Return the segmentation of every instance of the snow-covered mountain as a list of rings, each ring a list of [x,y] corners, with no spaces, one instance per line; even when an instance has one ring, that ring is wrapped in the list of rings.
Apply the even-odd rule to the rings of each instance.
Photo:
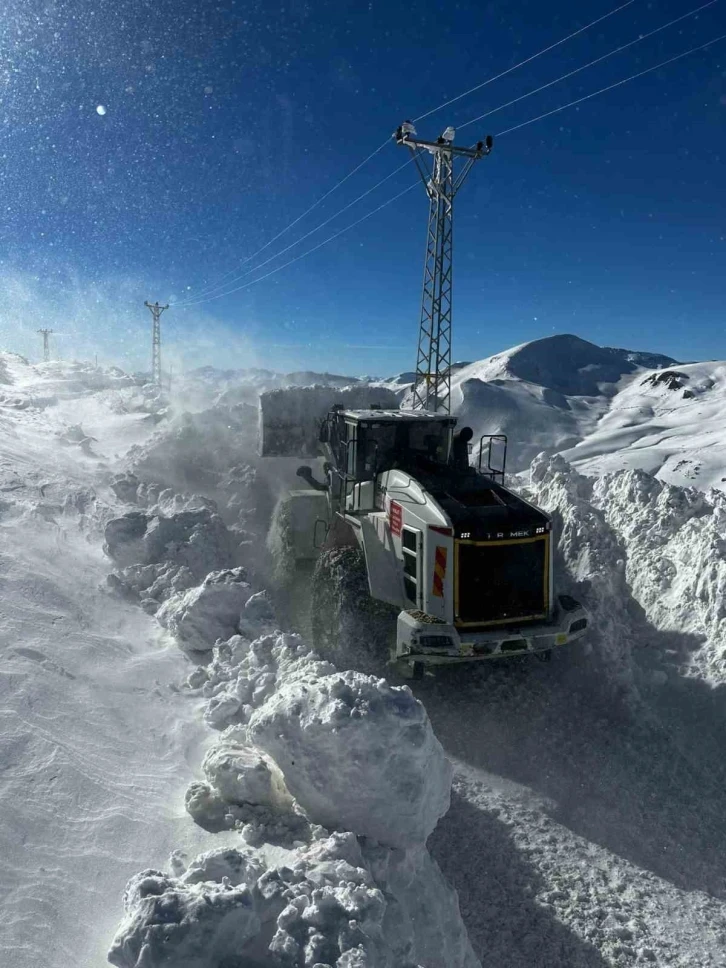
[[[539,452],[562,453],[578,470],[591,475],[622,469],[642,469],[671,484],[723,487],[726,483],[726,437],[721,416],[726,406],[726,363],[717,361],[683,364],[660,354],[601,347],[571,335],[559,335],[522,344],[488,358],[457,368],[452,375],[452,409],[461,424],[473,427],[475,446],[482,435],[500,433],[508,435],[508,470],[524,470]],[[393,389],[409,389],[411,373],[385,383]]]
[[[726,434],[722,417],[726,406],[726,361],[680,365],[657,372],[640,372],[630,379],[613,399],[592,430],[572,448],[563,448],[563,455],[584,473],[597,474],[628,468],[642,469],[669,483],[726,489]]]
[[[452,408],[461,423],[470,425],[475,433],[475,442],[484,434],[505,433],[509,441],[509,469],[515,471],[523,469],[541,451],[555,452],[569,449],[596,432],[601,419],[615,406],[619,393],[642,374],[674,365],[675,360],[654,354],[601,347],[572,335],[559,335],[526,343],[459,369],[452,374]]]

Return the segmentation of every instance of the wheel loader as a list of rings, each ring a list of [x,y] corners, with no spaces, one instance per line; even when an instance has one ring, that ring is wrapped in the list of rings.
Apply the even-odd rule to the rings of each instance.
[[[548,658],[552,650],[584,635],[589,620],[583,607],[570,596],[555,594],[551,521],[547,514],[504,485],[506,439],[501,435],[480,439],[478,466],[469,466],[469,428],[456,432],[456,418],[447,414],[378,408],[349,410],[340,405],[332,407],[321,423],[318,443],[323,459],[323,480],[307,465],[297,471],[309,488],[292,491],[284,500],[287,553],[297,562],[315,563],[311,584],[313,645],[335,659],[339,639],[349,661],[353,649],[365,669],[366,648],[375,649],[380,668],[382,631],[388,626],[391,658],[413,675],[420,675],[425,667],[535,653]],[[269,453],[282,452],[273,444],[286,430],[265,407],[265,398],[295,391],[277,391],[263,397],[263,433]]]

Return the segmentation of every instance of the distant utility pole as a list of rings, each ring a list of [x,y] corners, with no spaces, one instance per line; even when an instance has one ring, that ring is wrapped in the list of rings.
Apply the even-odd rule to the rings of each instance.
[[[43,343],[44,361],[47,362],[50,360],[50,355],[49,336],[53,333],[53,329],[42,328],[37,331],[37,333],[43,336]]]
[[[160,317],[162,312],[169,308],[168,304],[162,307],[157,301],[154,305],[145,300],[145,305],[151,312],[153,321],[152,336],[152,383],[157,386],[161,387],[162,383],[161,370],[161,347],[160,324]]]

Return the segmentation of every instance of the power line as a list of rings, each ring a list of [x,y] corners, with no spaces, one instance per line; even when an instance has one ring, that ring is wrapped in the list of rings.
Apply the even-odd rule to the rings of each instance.
[[[548,88],[644,40],[686,19],[715,4],[719,0],[708,0],[708,2],[695,9],[672,20],[647,33],[642,35],[575,69],[527,93],[457,126],[459,130],[484,119],[499,111]]]
[[[243,266],[249,263],[313,211],[389,144],[387,139],[318,199],[307,209],[233,269],[226,273],[217,283],[205,286],[193,296],[175,304],[177,308],[190,304],[202,297],[236,281],[229,278]],[[629,0],[614,9],[502,72],[492,77],[457,96],[444,102],[418,117],[416,121],[422,120],[451,104],[511,73],[594,26],[632,4],[636,0]],[[321,224],[319,228],[331,221],[334,216],[326,222]],[[350,205],[336,213],[340,215]]]
[[[498,137],[576,105],[654,71],[701,50],[726,38],[724,34],[701,45],[690,49],[653,66],[575,100],[498,133]],[[191,299],[180,305],[192,305],[233,294],[247,288],[304,258],[355,227],[407,193],[415,186],[410,186],[359,219],[294,258],[259,277],[247,283],[227,291],[196,300]],[[710,0],[706,4],[616,49],[588,64],[531,92],[533,94],[562,80],[621,50],[633,45],[687,17],[692,16],[701,10],[714,4],[718,0]],[[398,168],[317,227],[261,264],[249,270],[245,275],[256,271],[298,244],[369,194],[399,171],[406,165]],[[459,128],[470,124],[528,96],[527,94],[466,123]]]
[[[715,4],[719,0],[707,0],[709,1],[687,13],[675,18],[647,33],[638,37],[575,69],[510,101],[504,103],[477,117],[458,126],[459,130],[464,128],[525,99],[577,74],[590,67],[674,25],[683,20],[695,15],[701,11]],[[246,270],[236,277],[227,281],[207,288],[194,296],[190,296],[188,299],[176,304],[177,308],[199,304],[210,298],[217,298],[218,290],[225,289],[229,286],[233,286],[241,279],[263,267],[284,254],[334,220],[381,185],[400,170],[400,168],[390,173],[372,187],[360,195],[337,212],[301,237],[261,263]],[[579,33],[587,29],[604,18],[602,17],[574,33]],[[553,46],[557,46],[575,34],[571,34]],[[521,63],[525,63],[540,55],[534,55]],[[275,239],[271,239],[261,250],[268,247]],[[487,81],[467,93],[482,87],[490,81]],[[604,16],[609,16],[623,7],[621,7]],[[250,257],[243,264],[250,261],[254,257]],[[278,233],[277,238],[284,233]],[[511,68],[507,73],[516,68]],[[362,167],[365,162],[357,167]],[[551,50],[552,47],[544,49]],[[297,221],[304,216],[300,216]]]
[[[626,2],[581,28],[571,33],[562,39],[521,61],[512,67],[486,80],[457,96],[446,101],[422,115],[413,120],[417,122],[477,91],[529,63],[587,30],[632,4],[635,0],[628,0]]]
[[[700,51],[726,38],[726,33],[699,46],[695,47],[630,76],[552,110],[513,126],[498,133],[497,137],[504,135],[583,102],[591,98],[620,86],[630,81],[659,69],[696,52]]]
[[[706,48],[726,38],[726,33],[713,39],[702,45],[690,49],[651,67],[568,103],[536,117],[498,133],[495,137],[499,137],[580,103],[668,65],[683,58]],[[210,298],[216,298],[246,289],[253,285],[266,279],[285,268],[301,260],[360,224],[417,187],[417,183],[414,183],[354,222],[330,236],[313,247],[261,276],[227,293],[223,293]]]
[[[368,219],[409,192],[418,187],[418,181],[406,188],[373,210],[321,242],[285,263],[271,270],[263,275],[228,292],[209,297],[210,300],[241,291],[246,289],[253,285],[266,279],[278,272],[311,254]]]
[[[247,270],[228,282],[226,286],[233,285],[242,278],[258,270],[276,259],[327,225],[374,191],[396,174],[411,163],[412,158],[400,165],[373,186],[358,196],[333,215],[281,250],[269,257],[261,263]],[[224,295],[229,293],[217,293],[206,295],[200,294],[199,297],[191,297],[183,302],[175,304],[175,308],[181,308]],[[224,286],[216,286],[211,288],[210,293],[214,293],[214,289],[227,288]]]
[[[390,142],[388,138],[361,162],[319,198],[307,209],[290,223],[233,269],[228,272],[215,284],[206,286],[191,299],[200,297],[206,293],[214,291],[224,285],[226,280],[242,267],[254,259],[278,239],[285,234],[321,204],[325,200],[362,168]],[[174,305],[181,307],[181,302]],[[230,279],[226,284],[232,284]]]

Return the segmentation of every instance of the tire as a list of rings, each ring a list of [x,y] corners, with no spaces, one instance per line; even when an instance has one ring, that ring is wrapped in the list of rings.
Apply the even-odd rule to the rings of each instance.
[[[395,639],[397,609],[370,598],[364,554],[358,547],[342,547],[323,551],[316,564],[312,579],[310,624],[314,649],[324,658],[332,662],[341,670],[352,668],[364,673],[381,676],[385,675],[391,644]]]

